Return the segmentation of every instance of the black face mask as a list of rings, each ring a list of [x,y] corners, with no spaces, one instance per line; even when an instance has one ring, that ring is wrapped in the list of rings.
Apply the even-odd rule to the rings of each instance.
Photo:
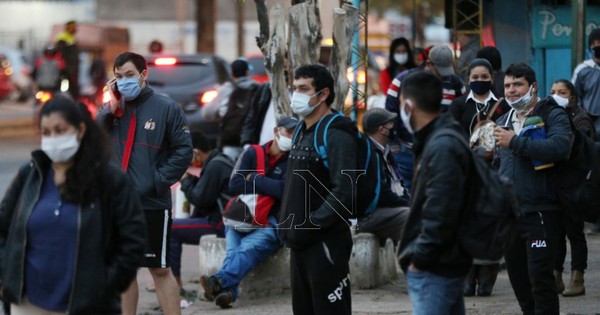
[[[473,92],[474,93],[478,95],[485,95],[491,89],[492,83],[491,81],[473,81],[469,83],[470,88]]]
[[[596,58],[600,59],[600,46],[596,46],[598,47],[591,48],[592,55]]]

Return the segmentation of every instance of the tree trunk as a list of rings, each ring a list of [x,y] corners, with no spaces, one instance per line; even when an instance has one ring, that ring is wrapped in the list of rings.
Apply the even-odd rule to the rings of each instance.
[[[269,76],[272,95],[271,106],[275,106],[275,115],[277,119],[283,115],[287,116],[292,115],[286,80],[284,75],[286,68],[285,60],[286,50],[286,34],[285,30],[286,18],[285,10],[282,3],[278,2],[270,11],[270,15],[268,19],[258,17],[261,24],[261,33],[257,40],[258,43],[259,38],[268,38],[266,43],[260,47],[265,58],[265,68]],[[273,22],[270,28],[270,35],[262,32],[265,28],[262,24],[264,20]]]
[[[265,50],[264,49],[266,45],[269,38],[269,22],[268,11],[265,0],[255,0],[255,4],[257,9],[257,17],[259,22],[260,32],[259,36],[255,38],[257,45],[262,52],[266,58]]]
[[[352,44],[352,37],[358,24],[358,9],[352,6],[344,5],[343,9],[339,8],[334,9],[333,40],[333,47],[331,63],[331,71],[334,76],[336,96],[331,108],[338,110],[343,110],[345,101],[349,88],[349,83],[347,77],[347,70],[350,63],[350,59]]]
[[[244,31],[244,24],[245,20],[244,15],[244,3],[240,2],[238,2],[234,5],[236,5],[236,13],[237,35],[237,42],[238,56],[244,56],[244,40],[245,36]]]
[[[197,33],[197,45],[196,52],[215,53],[215,35],[217,11],[216,0],[196,0],[196,11]]]
[[[320,42],[322,38],[321,29],[321,24],[319,15],[318,2],[308,1],[292,6],[289,13],[289,58],[291,69],[295,70],[302,65],[318,63],[320,52]]]

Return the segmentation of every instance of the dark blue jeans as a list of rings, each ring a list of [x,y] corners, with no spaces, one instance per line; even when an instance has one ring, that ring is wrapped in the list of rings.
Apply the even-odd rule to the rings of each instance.
[[[226,255],[222,267],[214,276],[219,279],[222,289],[231,289],[236,300],[238,293],[237,287],[246,275],[262,262],[275,253],[281,248],[281,243],[277,236],[277,232],[273,227],[278,225],[275,217],[269,217],[270,226],[262,228],[258,228],[251,232],[247,233],[241,233],[230,227],[226,227]]]
[[[220,222],[216,225],[211,224],[207,218],[199,217],[198,218],[174,219],[171,227],[170,244],[169,259],[173,275],[179,277],[181,273],[181,267],[182,245],[185,244],[198,245],[200,238],[204,235],[216,234],[219,237],[224,237],[224,227],[222,222]]]
[[[418,271],[408,270],[406,276],[408,291],[412,306],[414,315],[465,315],[465,308],[463,296],[463,289],[464,277],[450,278],[441,276],[425,271]]]

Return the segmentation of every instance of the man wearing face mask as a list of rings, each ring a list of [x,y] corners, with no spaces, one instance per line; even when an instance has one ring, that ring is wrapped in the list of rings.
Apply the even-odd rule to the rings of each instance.
[[[279,230],[280,236],[291,250],[291,270],[292,306],[294,314],[351,314],[351,301],[349,277],[349,263],[352,247],[352,240],[349,219],[351,214],[353,185],[344,171],[357,169],[357,133],[355,123],[343,117],[331,121],[327,135],[326,151],[329,163],[327,168],[315,147],[317,125],[320,120],[335,114],[330,107],[335,97],[333,77],[327,68],[321,65],[302,65],[295,71],[291,106],[294,113],[304,118],[297,128],[289,158],[287,179],[279,218],[281,223]]]
[[[273,197],[276,201],[269,213],[269,225],[246,233],[238,231],[230,226],[226,226],[226,256],[220,270],[211,276],[203,275],[200,279],[200,283],[204,290],[204,296],[209,301],[213,301],[222,308],[230,308],[238,295],[238,286],[245,276],[263,261],[278,251],[281,247],[281,243],[277,235],[278,217],[287,173],[288,153],[292,146],[292,138],[298,119],[291,117],[281,117],[274,129],[274,139],[259,147],[264,151],[267,168],[264,176],[254,171],[258,168],[255,147],[250,147],[243,152],[238,160],[230,179],[229,189],[232,194],[246,194],[254,192]]]
[[[588,40],[588,45],[591,54],[591,58],[578,65],[574,71],[572,81],[575,86],[576,93],[578,97],[579,103],[592,117],[595,123],[595,132],[598,137],[600,134],[600,52],[600,28],[596,28],[590,34]]]
[[[114,160],[130,177],[139,195],[146,221],[148,240],[143,267],[148,267],[155,283],[158,300],[165,314],[180,314],[179,288],[169,266],[169,242],[172,219],[171,210],[172,204],[170,187],[180,179],[190,165],[193,155],[190,133],[182,111],[177,102],[165,96],[155,94],[147,84],[148,70],[146,60],[140,55],[130,52],[125,52],[116,57],[113,70],[116,77],[106,84],[112,96],[110,101],[102,106],[97,118],[107,129],[112,139]],[[138,296],[138,285],[135,279],[122,296],[123,315],[136,315]]]
[[[381,174],[385,174],[381,180],[382,184],[381,193],[376,209],[371,213],[363,217],[358,218],[358,233],[363,232],[367,232],[375,234],[380,239],[380,244],[384,245],[387,238],[389,238],[396,242],[401,239],[403,228],[409,213],[410,197],[407,189],[403,188],[403,179],[393,158],[389,149],[389,141],[395,137],[394,121],[397,119],[397,114],[388,111],[382,108],[372,108],[366,112],[363,117],[362,126],[366,135],[368,135],[372,145],[376,148],[377,155],[382,169]]]
[[[474,172],[469,150],[459,138],[440,135],[443,130],[452,130],[461,133],[461,127],[449,114],[441,114],[442,81],[431,73],[421,72],[410,75],[403,82],[400,113],[402,121],[415,138],[413,149],[415,156],[416,171],[413,184],[411,210],[405,226],[399,248],[399,262],[406,276],[408,291],[415,315],[442,314],[465,315],[465,308],[462,291],[463,281],[471,266],[472,259],[461,247],[459,236],[461,225],[461,219],[467,211],[472,182],[468,175]]]
[[[520,216],[517,223],[517,236],[505,255],[509,278],[523,314],[559,314],[559,302],[553,276],[555,252],[561,230],[562,212],[554,186],[554,170],[553,163],[567,159],[572,145],[573,135],[568,115],[564,110],[550,110],[547,120],[542,122],[537,112],[555,103],[551,97],[540,101],[537,96],[538,87],[535,72],[528,65],[520,63],[509,66],[505,71],[504,86],[506,100],[512,109],[497,120],[494,135],[498,148],[498,154],[500,162],[499,173],[514,181],[514,185],[519,203]],[[536,121],[542,125],[541,132],[535,137],[526,132],[529,121]]]

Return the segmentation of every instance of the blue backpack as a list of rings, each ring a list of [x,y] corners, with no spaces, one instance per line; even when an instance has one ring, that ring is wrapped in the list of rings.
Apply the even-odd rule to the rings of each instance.
[[[351,130],[347,128],[343,129],[355,135],[357,142],[357,165],[356,170],[364,173],[356,177],[356,182],[353,186],[355,191],[353,193],[353,209],[355,209],[352,217],[357,218],[365,216],[374,211],[377,206],[379,200],[381,189],[381,180],[382,176],[380,162],[376,152],[369,139],[354,126]],[[324,166],[328,169],[330,162],[327,155],[327,134],[332,123],[337,119],[348,119],[339,112],[335,112],[321,118],[317,123],[314,134],[313,143],[315,150],[319,155]],[[303,129],[297,126],[292,143],[296,143],[299,134]]]

